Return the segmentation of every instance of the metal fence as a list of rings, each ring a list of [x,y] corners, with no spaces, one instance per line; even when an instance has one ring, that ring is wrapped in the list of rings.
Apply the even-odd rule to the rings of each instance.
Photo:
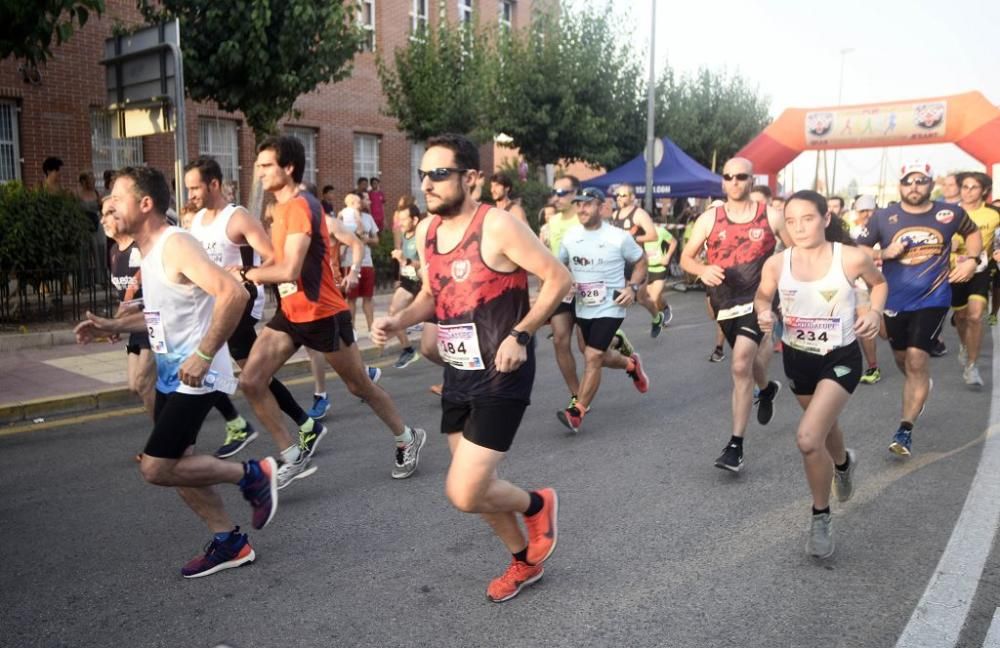
[[[52,270],[28,269],[0,274],[0,326],[13,326],[44,321],[76,321],[81,319],[87,310],[105,316],[113,314],[116,296],[112,290],[105,270],[81,259],[77,267]]]

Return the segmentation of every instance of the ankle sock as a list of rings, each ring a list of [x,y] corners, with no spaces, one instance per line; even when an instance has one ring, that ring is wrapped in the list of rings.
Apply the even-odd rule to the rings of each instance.
[[[830,507],[828,506],[823,509],[817,509],[814,507],[812,507],[812,515],[830,514]]]
[[[512,554],[514,559],[520,562],[527,562],[527,547],[518,552]]]
[[[301,455],[298,444],[294,444],[281,452],[282,461],[286,463],[294,463],[298,461]]]
[[[913,423],[904,420],[900,422],[900,427],[908,432],[912,432],[913,428]]]
[[[404,426],[404,431],[400,434],[395,436],[395,442],[398,447],[402,447],[408,445],[413,442],[414,438],[412,430],[409,426]]]
[[[308,417],[307,417],[305,421],[300,424],[299,428],[300,432],[305,433],[312,432],[316,425],[314,420]]]
[[[735,445],[740,448],[744,447],[743,446],[743,438],[741,437],[732,436],[730,440],[730,445]]]
[[[320,392],[314,393],[314,397],[316,398],[325,399],[327,398],[327,392],[323,391],[325,392]]]
[[[835,463],[835,469],[839,472],[843,472],[847,470],[850,465],[850,455],[847,453],[846,458],[844,463],[839,465]]]
[[[529,507],[524,513],[525,517],[529,517],[534,515],[541,511],[544,505],[544,499],[535,491],[529,491],[530,502]]]

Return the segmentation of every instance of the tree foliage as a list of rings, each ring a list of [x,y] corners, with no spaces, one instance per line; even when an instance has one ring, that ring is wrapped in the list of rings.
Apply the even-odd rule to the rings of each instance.
[[[659,136],[667,136],[692,157],[704,166],[711,168],[714,155],[718,168],[727,159],[731,157],[770,123],[769,100],[740,75],[701,69],[696,74],[678,77],[668,68],[658,80],[656,90],[656,117],[655,130]]]
[[[291,112],[297,97],[313,90],[321,83],[338,81],[350,74],[350,63],[361,42],[361,31],[354,22],[354,3],[325,0],[235,0],[228,2],[213,0],[138,0],[140,10],[149,22],[180,19],[185,82],[189,97],[196,101],[214,101],[225,111],[242,111],[258,138],[275,132],[279,119]]]
[[[51,45],[54,36],[57,45],[61,45],[70,39],[75,30],[84,27],[88,21],[91,13],[102,14],[105,5],[104,0],[0,0],[0,13],[4,18],[4,29],[0,41],[0,61],[12,56],[34,66],[43,63],[52,57]]]

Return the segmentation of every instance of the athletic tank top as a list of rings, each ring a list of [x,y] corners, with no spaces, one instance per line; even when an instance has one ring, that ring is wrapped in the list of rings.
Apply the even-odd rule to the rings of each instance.
[[[136,290],[132,298],[137,299],[142,296],[137,276],[142,260],[141,253],[134,241],[122,251],[114,241],[109,254],[110,276],[111,282],[117,292],[119,301],[124,301],[129,288],[135,288]]]
[[[782,337],[783,343],[798,350],[823,355],[835,349],[854,343],[856,337],[853,329],[855,321],[856,297],[853,284],[848,281],[843,269],[842,244],[833,242],[833,252],[829,269],[823,277],[814,281],[802,281],[794,278],[791,267],[794,248],[786,249],[783,253],[782,270],[778,285],[784,329]]]
[[[566,232],[571,228],[579,224],[578,218],[575,214],[568,218],[563,218],[559,216],[554,216],[550,218],[548,222],[549,242],[550,249],[553,254],[558,257],[561,243]]]
[[[495,369],[494,358],[500,344],[507,339],[512,329],[530,311],[527,272],[520,268],[512,272],[499,272],[487,266],[480,254],[484,219],[491,206],[480,205],[458,244],[448,252],[438,251],[437,232],[442,219],[435,215],[427,231],[425,251],[430,287],[435,299],[435,313],[438,325],[438,348],[445,363],[443,397],[451,401],[466,402],[486,398],[502,398],[529,402],[535,372],[534,339],[529,342],[526,362],[513,372],[501,373]]]
[[[401,251],[404,259],[404,263],[400,264],[400,277],[412,281],[419,281],[420,279],[417,270],[419,263],[419,257],[417,247],[416,237],[415,232],[408,237],[404,235],[401,239]]]
[[[190,232],[195,238],[199,240],[213,262],[222,267],[251,265],[260,266],[260,257],[250,246],[234,244],[227,235],[228,224],[237,206],[231,202],[218,212],[214,220],[208,225],[204,225],[204,216],[207,210],[203,209],[197,212],[192,221]],[[255,319],[260,320],[263,316],[265,292],[258,287],[257,295],[250,312]],[[250,263],[245,262],[250,259]]]
[[[638,209],[638,205],[633,205],[626,215],[620,218],[621,210],[617,210],[613,213],[610,221],[612,225],[619,228],[628,231],[633,237],[644,236],[646,232],[643,227],[634,223],[633,216]]]
[[[214,390],[208,387],[191,387],[180,382],[178,372],[180,365],[195,351],[209,329],[214,305],[214,298],[193,284],[178,284],[167,279],[163,269],[163,248],[168,239],[175,235],[188,236],[187,232],[176,226],[170,226],[163,232],[141,264],[144,299],[144,312],[150,343],[157,365],[157,391],[164,393],[206,394]],[[224,343],[214,357],[210,369],[218,372],[218,383],[233,382],[233,371],[228,346]]]
[[[725,271],[725,279],[719,286],[706,288],[711,304],[717,315],[717,320],[733,319],[750,313],[753,309],[753,300],[760,282],[763,265],[774,252],[776,241],[768,220],[766,206],[758,202],[755,215],[748,223],[735,223],[729,220],[724,205],[716,208],[714,224],[706,242],[706,256],[708,265],[717,265]]]

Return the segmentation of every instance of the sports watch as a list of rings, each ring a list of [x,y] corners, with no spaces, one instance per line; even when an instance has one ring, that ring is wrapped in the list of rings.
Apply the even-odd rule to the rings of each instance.
[[[519,345],[523,346],[527,346],[531,338],[531,334],[525,331],[519,331],[516,329],[512,329],[510,333],[510,337],[514,337]]]

